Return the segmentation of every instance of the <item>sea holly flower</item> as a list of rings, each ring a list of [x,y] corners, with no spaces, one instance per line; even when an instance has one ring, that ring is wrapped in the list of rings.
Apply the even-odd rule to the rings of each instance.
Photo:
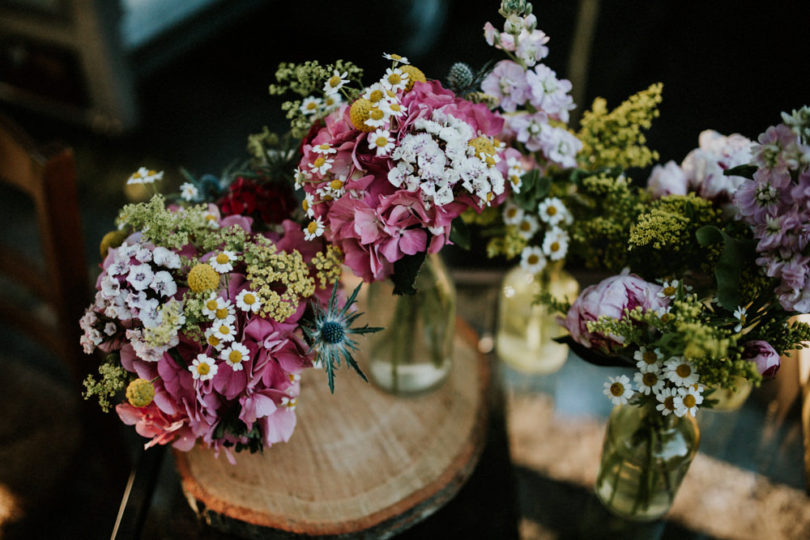
[[[342,307],[338,307],[337,296],[338,284],[336,283],[332,291],[328,305],[325,310],[320,304],[314,304],[315,315],[313,324],[302,327],[311,349],[316,352],[316,362],[320,362],[327,374],[330,390],[334,392],[334,370],[341,365],[341,358],[365,380],[368,380],[352,356],[357,349],[356,342],[351,336],[377,332],[383,328],[365,326],[361,327],[352,327],[353,323],[363,314],[351,310],[362,284],[357,286]]]
[[[615,405],[621,405],[626,404],[633,395],[633,389],[629,379],[626,375],[621,375],[616,377],[609,377],[609,381],[605,382],[603,392],[611,401]]]

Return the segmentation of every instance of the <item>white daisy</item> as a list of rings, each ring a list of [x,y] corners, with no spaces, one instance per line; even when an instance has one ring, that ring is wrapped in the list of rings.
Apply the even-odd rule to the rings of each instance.
[[[369,148],[376,151],[376,156],[379,157],[386,156],[394,147],[394,140],[389,131],[382,129],[378,129],[368,135]]]
[[[332,95],[338,93],[341,88],[348,82],[348,77],[347,72],[340,73],[336,70],[334,70],[333,75],[325,82],[323,90],[326,95]]]
[[[214,347],[217,351],[221,350],[224,345],[224,341],[217,336],[217,330],[214,326],[205,331],[206,342],[209,346]]]
[[[633,389],[630,383],[630,379],[626,375],[621,375],[616,377],[609,377],[609,381],[604,383],[604,388],[603,393],[610,398],[611,402],[616,405],[626,404],[633,395]]]
[[[738,324],[734,327],[734,332],[739,332],[745,327],[747,318],[747,309],[741,306],[737,306],[739,307],[733,313],[734,318],[738,320]]]
[[[149,264],[141,264],[139,265],[134,265],[130,267],[126,280],[135,290],[141,291],[149,287],[154,277],[154,274]]]
[[[699,378],[698,374],[695,370],[693,365],[688,361],[680,357],[674,357],[664,362],[664,376],[678,386],[688,386],[697,383]]]
[[[518,225],[524,217],[524,211],[518,206],[510,201],[504,205],[503,214],[503,220],[505,224],[510,225]]]
[[[133,173],[128,179],[127,184],[146,184],[153,183],[158,180],[161,180],[163,176],[163,171],[158,172],[141,166],[137,171]]]
[[[543,245],[543,250],[550,260],[560,260],[565,257],[568,247],[568,234],[560,228],[553,228],[545,234]]]
[[[520,264],[522,268],[533,274],[536,274],[542,271],[547,265],[547,260],[540,248],[533,246],[529,246],[524,248],[521,254],[521,260]]]
[[[507,161],[508,168],[507,177],[510,183],[512,189],[515,193],[519,193],[522,185],[522,178],[524,171],[516,158],[509,158]]]
[[[206,381],[211,379],[217,374],[218,367],[213,359],[204,354],[198,354],[188,369],[192,374],[194,380]]]
[[[381,103],[376,106],[370,108],[368,117],[364,122],[367,126],[376,128],[380,128],[384,126],[387,122],[389,117],[386,111],[382,108]]]
[[[645,347],[640,347],[634,354],[634,360],[636,360],[636,366],[642,373],[651,372],[659,372],[661,369],[663,356],[659,349],[649,349]]]
[[[652,371],[645,372],[636,372],[634,376],[634,381],[639,392],[649,396],[650,393],[657,394],[664,388],[665,381],[658,372]]]
[[[311,171],[318,174],[322,175],[326,174],[332,166],[334,160],[323,156],[319,156],[308,165]]]
[[[665,298],[673,298],[677,292],[678,288],[679,282],[678,280],[673,280],[669,281],[664,281],[662,284],[662,288],[657,294],[658,297]]]
[[[290,383],[294,384],[299,383],[301,379],[301,375],[298,373],[288,373],[288,378],[290,382]]]
[[[324,225],[322,221],[320,216],[315,219],[316,220],[310,222],[304,230],[306,240],[310,241],[322,235],[324,231]]]
[[[234,371],[239,371],[244,369],[243,362],[249,359],[250,355],[249,349],[241,343],[233,343],[231,346],[223,350],[220,354],[220,358],[226,361]]]
[[[208,259],[207,263],[219,273],[225,273],[233,270],[233,265],[237,260],[236,254],[232,251],[227,250],[223,250],[215,256]]]
[[[326,155],[333,154],[338,151],[328,143],[321,143],[323,144],[316,145],[312,147],[312,151],[317,153]]]
[[[322,103],[320,99],[313,96],[309,96],[303,99],[301,104],[300,109],[302,113],[308,116],[313,115],[319,112]]]
[[[177,286],[173,278],[169,272],[164,270],[162,270],[155,273],[152,281],[150,284],[150,288],[159,294],[166,297],[173,297],[177,292]]]
[[[213,229],[219,228],[219,217],[215,212],[211,211],[207,211],[204,215],[204,219],[209,227]]]
[[[292,411],[294,411],[297,405],[297,398],[293,397],[294,398],[290,398],[285,396],[286,397],[282,397],[281,402],[281,406],[289,409]]]
[[[406,64],[410,63],[407,57],[404,57],[394,53],[383,53],[383,57],[386,59],[391,60],[397,63]]]
[[[538,211],[540,219],[544,222],[552,226],[557,226],[560,222],[565,220],[565,217],[568,211],[561,200],[555,197],[549,197],[538,204]]]
[[[306,215],[311,218],[314,217],[314,203],[315,205],[314,196],[310,193],[306,193],[304,200],[302,202],[302,207]]]
[[[236,306],[243,311],[248,312],[257,313],[262,304],[258,293],[245,289],[238,294],[236,298]]]
[[[218,292],[211,292],[210,295],[203,304],[202,309],[202,314],[212,319],[216,318],[215,314],[218,309],[226,308],[227,304],[225,299],[218,296]]]
[[[198,188],[193,184],[189,182],[185,182],[180,186],[181,192],[181,197],[185,200],[190,202],[196,200],[199,194]]]
[[[703,386],[698,384],[694,384],[687,387],[679,388],[676,395],[673,400],[675,408],[674,415],[681,417],[687,414],[687,413],[694,417],[696,414],[698,407],[703,401]]]
[[[229,323],[221,322],[216,322],[212,327],[214,330],[213,335],[221,342],[229,342],[235,340],[235,329],[233,325]]]
[[[528,214],[523,216],[522,220],[518,223],[517,227],[518,233],[521,237],[528,240],[532,238],[539,227],[538,220],[532,215]]]
[[[393,118],[398,118],[404,115],[405,111],[403,107],[399,101],[395,99],[389,99],[381,102],[380,107],[387,116]]]
[[[674,401],[677,394],[676,388],[664,388],[655,394],[659,403],[656,405],[656,409],[664,416],[668,416],[670,414],[675,412],[676,408]]]
[[[404,89],[407,85],[409,77],[408,73],[405,72],[398,68],[388,68],[380,82],[387,90],[395,92]]]
[[[383,86],[379,83],[374,83],[367,88],[363,93],[361,97],[368,100],[373,104],[382,104],[386,99],[387,95]]]
[[[342,97],[340,93],[334,93],[336,94],[326,95],[323,102],[324,108],[327,112],[330,112],[338,107],[342,102]]]

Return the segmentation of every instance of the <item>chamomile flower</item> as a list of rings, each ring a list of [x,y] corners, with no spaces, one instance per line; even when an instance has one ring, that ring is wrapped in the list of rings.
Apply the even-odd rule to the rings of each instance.
[[[369,147],[371,150],[375,150],[377,158],[378,157],[386,156],[394,147],[394,141],[389,131],[382,129],[378,129],[368,135]]]
[[[380,106],[385,114],[390,118],[398,118],[404,115],[405,111],[402,105],[398,100],[394,99],[389,99],[381,102]]]
[[[334,69],[333,75],[325,82],[323,90],[326,95],[332,95],[338,93],[341,88],[348,82],[348,75],[345,71],[341,73]]]
[[[747,318],[747,309],[742,306],[738,306],[736,310],[735,310],[733,314],[734,318],[738,320],[738,324],[734,327],[734,332],[739,332],[745,327]]]
[[[556,226],[561,222],[565,220],[565,217],[568,211],[561,200],[555,197],[549,197],[542,201],[538,206],[538,212],[540,220],[552,226]]]
[[[215,322],[212,327],[214,331],[213,336],[217,338],[221,342],[230,342],[234,340],[236,331],[233,325],[229,322]]]
[[[192,374],[194,380],[206,381],[211,379],[217,374],[218,366],[213,359],[204,354],[198,354],[196,358],[193,360],[192,365],[188,367],[189,370]]]
[[[382,106],[382,102],[376,106],[371,107],[369,110],[369,114],[368,118],[363,122],[368,126],[374,128],[379,128],[384,126],[388,120],[388,116]]]
[[[212,347],[217,351],[221,350],[225,342],[217,336],[217,329],[214,327],[210,327],[212,328],[207,329],[204,334],[207,344]]]
[[[352,356],[352,352],[357,350],[356,341],[351,337],[379,331],[382,328],[374,328],[366,326],[353,328],[352,325],[363,313],[351,310],[361,286],[356,287],[343,306],[339,307],[337,303],[337,292],[338,284],[336,283],[332,291],[327,308],[323,308],[320,303],[313,304],[315,315],[312,325],[301,326],[312,349],[316,351],[315,363],[320,362],[327,374],[330,390],[334,392],[334,370],[341,365],[341,356],[365,381],[367,379]]]
[[[377,106],[382,104],[386,99],[387,95],[384,88],[381,83],[374,83],[367,88],[363,93],[361,97],[369,101],[373,105]]]
[[[409,76],[406,72],[398,68],[388,68],[381,81],[380,82],[387,90],[395,92],[405,89],[407,85]]]
[[[696,414],[698,407],[703,401],[702,393],[703,389],[702,385],[694,384],[687,387],[683,387],[678,389],[673,401],[675,409],[674,412],[676,416],[681,417],[687,414],[687,413],[694,417]]]
[[[545,234],[543,245],[543,251],[550,260],[560,260],[565,257],[567,252],[569,239],[567,233],[561,229],[557,228],[553,228]]]
[[[527,240],[531,239],[539,228],[539,224],[537,218],[530,214],[525,214],[517,226],[517,233],[523,238]]]
[[[524,215],[524,211],[518,206],[510,201],[504,205],[503,210],[503,220],[506,225],[518,225],[522,220]]]
[[[636,360],[636,366],[642,373],[653,372],[657,372],[661,371],[663,355],[659,349],[649,349],[641,346],[634,354],[634,360]]]
[[[520,264],[522,268],[531,273],[536,274],[542,271],[546,267],[547,263],[546,257],[545,257],[541,248],[533,246],[527,246],[521,253],[521,260]]]
[[[245,289],[236,296],[236,306],[240,309],[246,312],[257,313],[262,304],[259,296],[256,292]]]
[[[326,200],[337,199],[341,197],[345,194],[345,182],[339,178],[334,178],[328,182],[317,190],[317,193]]]
[[[314,203],[315,205],[314,197],[312,193],[306,193],[304,200],[302,202],[302,207],[306,215],[311,218],[315,216],[314,209]]]
[[[285,396],[281,400],[281,406],[287,408],[291,411],[294,411],[297,405],[297,398],[293,397],[292,398]]]
[[[215,229],[219,229],[219,219],[216,213],[212,211],[207,211],[204,215],[204,219],[209,228]]]
[[[630,383],[630,379],[626,375],[622,375],[615,377],[609,377],[608,381],[604,383],[603,393],[610,398],[611,402],[616,405],[626,404],[633,395],[633,389]]]
[[[316,145],[312,147],[312,151],[317,153],[326,155],[330,154],[334,154],[338,151],[328,143],[321,143],[323,144]]]
[[[665,381],[658,371],[648,371],[646,372],[636,372],[634,376],[634,380],[637,390],[646,395],[659,393],[664,388]]]
[[[300,107],[300,111],[304,114],[308,116],[313,115],[318,113],[322,105],[322,101],[318,98],[313,96],[309,96],[304,98],[302,102]]]
[[[225,308],[227,304],[225,299],[218,296],[218,292],[211,292],[209,297],[205,301],[202,306],[202,314],[212,319],[216,319],[215,314],[218,309]]]
[[[512,189],[515,193],[519,193],[522,185],[522,176],[524,172],[517,158],[511,157],[507,159],[508,172],[507,170],[507,178],[510,183]]]
[[[670,281],[664,281],[662,284],[662,288],[657,294],[658,297],[665,298],[674,298],[675,294],[676,294],[678,289],[679,281],[674,279]]]
[[[197,199],[199,195],[199,191],[197,187],[193,184],[189,182],[181,184],[180,188],[181,198],[187,201],[191,202]]]
[[[250,352],[246,346],[240,343],[233,343],[231,346],[223,350],[220,354],[220,358],[226,361],[229,366],[235,371],[240,371],[244,369],[243,362],[249,360]]]
[[[395,63],[408,64],[410,63],[407,57],[402,56],[394,53],[383,53],[383,56],[385,59],[394,61]]]
[[[215,256],[211,258],[206,262],[220,274],[229,272],[233,270],[233,265],[237,260],[236,254],[232,251],[227,250],[223,250]]]
[[[144,167],[141,167],[130,176],[127,181],[127,184],[149,184],[162,179],[163,177],[163,171],[158,172]]]
[[[324,96],[323,105],[326,112],[330,112],[336,109],[343,101],[342,97],[340,93],[333,94]]]
[[[309,223],[304,230],[305,238],[308,242],[322,235],[324,231],[324,225],[320,216],[319,216]]]
[[[665,377],[674,383],[679,386],[688,386],[698,382],[699,376],[690,362],[680,357],[674,357],[664,362],[664,373]]]
[[[674,401],[677,396],[677,389],[665,387],[655,394],[658,401],[656,408],[661,414],[663,416],[668,416],[676,411],[675,401]]]
[[[327,173],[331,168],[334,162],[335,161],[324,156],[319,156],[308,165],[311,171],[318,174],[323,175]]]

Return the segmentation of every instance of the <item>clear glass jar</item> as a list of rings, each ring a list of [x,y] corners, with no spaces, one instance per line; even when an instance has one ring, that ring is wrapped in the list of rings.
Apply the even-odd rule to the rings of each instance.
[[[697,451],[699,443],[699,430],[696,420],[688,414],[680,418],[674,415],[663,416],[655,409],[653,404],[649,403],[641,406],[631,405],[618,405],[612,411],[606,430],[600,466],[595,488],[597,497],[613,513],[623,518],[638,521],[650,521],[660,518],[669,510],[679,487]]]
[[[397,395],[410,395],[419,394],[438,387],[446,380],[451,368],[456,312],[456,291],[447,269],[437,253],[427,257],[414,283],[417,292],[413,295],[393,296],[393,284],[388,280],[370,284],[367,293],[367,319],[386,328],[368,337],[368,376],[373,383],[384,390]]]
[[[501,360],[513,368],[526,373],[539,374],[551,373],[560,369],[567,359],[569,351],[567,347],[552,340],[565,334],[564,328],[558,324],[554,313],[550,313],[547,307],[534,302],[541,291],[548,291],[556,298],[574,300],[579,292],[579,286],[576,280],[559,265],[547,267],[538,277],[518,265],[512,269],[505,275],[499,294],[499,304],[498,327],[496,334],[496,351]]]

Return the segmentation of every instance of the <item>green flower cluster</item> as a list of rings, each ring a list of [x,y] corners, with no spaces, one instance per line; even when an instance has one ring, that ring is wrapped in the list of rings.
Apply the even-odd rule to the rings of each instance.
[[[83,382],[85,389],[82,395],[86,399],[96,396],[101,407],[104,412],[109,412],[112,404],[111,402],[127,385],[131,376],[120,364],[117,354],[111,354],[106,359],[98,368],[100,379],[96,379],[93,375],[88,375]]]

